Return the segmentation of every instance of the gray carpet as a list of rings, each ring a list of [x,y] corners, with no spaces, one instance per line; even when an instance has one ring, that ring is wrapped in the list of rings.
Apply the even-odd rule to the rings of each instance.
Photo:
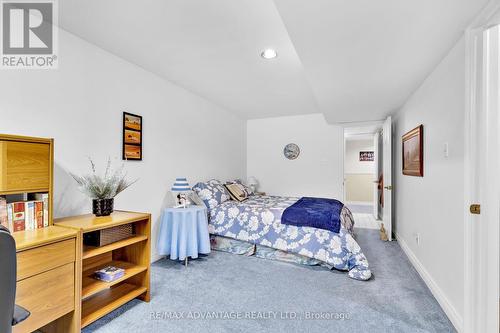
[[[452,325],[420,277],[396,242],[386,243],[379,241],[377,230],[358,229],[356,233],[358,241],[369,259],[374,276],[369,282],[362,282],[349,279],[346,273],[218,252],[191,262],[187,269],[179,263],[163,259],[152,266],[152,299],[149,304],[134,300],[86,328],[83,333],[132,332],[339,332],[455,332]],[[197,319],[208,312],[213,316],[227,316],[221,319]],[[155,319],[151,313],[159,313]],[[323,317],[311,319],[312,315]]]
[[[372,214],[373,212],[373,205],[366,205],[356,204],[346,203],[346,205],[351,211],[353,213]]]

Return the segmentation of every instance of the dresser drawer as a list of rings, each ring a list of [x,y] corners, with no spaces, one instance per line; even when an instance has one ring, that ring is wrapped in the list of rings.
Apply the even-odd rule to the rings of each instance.
[[[0,191],[16,191],[30,189],[48,189],[50,185],[51,153],[49,144],[41,143],[22,142],[12,141],[0,141],[0,173],[1,177],[0,186]]]
[[[76,242],[74,238],[71,239],[38,247],[33,249],[28,250],[17,253],[17,281],[19,281],[29,277],[75,261]]]
[[[17,283],[16,303],[31,312],[31,315],[24,321],[14,327],[13,333],[30,332],[41,327],[73,310],[75,306],[74,292],[75,288],[75,263],[71,263],[63,266],[25,279]]]

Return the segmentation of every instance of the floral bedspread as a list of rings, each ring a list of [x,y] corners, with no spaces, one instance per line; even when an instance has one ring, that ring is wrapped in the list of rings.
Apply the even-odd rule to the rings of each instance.
[[[281,224],[281,217],[284,210],[299,199],[292,197],[260,196],[256,195],[241,203],[231,200],[222,203],[210,210],[209,229],[210,234],[232,238],[297,254],[322,261],[336,269],[349,271],[349,277],[359,280],[368,280],[371,276],[368,262],[360,247],[352,236],[353,220],[350,212],[345,206],[341,214],[341,228],[339,233],[334,233],[330,231],[308,227],[300,227]]]

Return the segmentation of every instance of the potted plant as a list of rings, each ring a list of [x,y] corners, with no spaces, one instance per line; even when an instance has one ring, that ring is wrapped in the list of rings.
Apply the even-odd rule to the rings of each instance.
[[[91,158],[89,160],[91,165],[92,173],[82,176],[78,176],[70,173],[77,183],[78,183],[80,191],[92,199],[93,214],[97,216],[109,216],[113,211],[114,201],[114,197],[136,182],[138,180],[130,181],[126,179],[127,174],[123,172],[124,165],[113,171],[111,167],[111,161],[108,157],[108,160],[105,172],[103,176],[97,175],[95,165]]]

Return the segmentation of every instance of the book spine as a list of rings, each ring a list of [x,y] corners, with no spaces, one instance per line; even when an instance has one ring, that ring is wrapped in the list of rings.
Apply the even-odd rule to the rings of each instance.
[[[7,211],[8,225],[8,229],[12,232],[14,231],[13,216],[13,205],[11,204],[7,204]]]
[[[115,274],[97,273],[95,275],[96,278],[103,281],[107,282],[111,282],[116,280],[119,279],[125,275],[123,271],[122,271]]]
[[[35,204],[35,214],[36,228],[43,228],[44,226],[44,218],[43,201],[37,201],[33,204]]]
[[[25,220],[26,230],[32,230],[36,229],[35,218],[34,202],[30,201],[29,201],[25,203]]]
[[[25,226],[25,230],[30,230],[31,228],[30,220],[29,211],[27,203],[27,201],[24,205],[25,210],[24,215]]]
[[[25,203],[23,202],[17,202],[13,203],[13,226],[14,232],[26,230],[25,214]]]
[[[44,227],[47,227],[49,224],[49,198],[48,194],[44,194],[42,195],[43,207],[43,223]]]
[[[8,224],[7,207],[7,203],[5,198],[4,197],[0,197],[0,224],[7,228],[8,228]]]

